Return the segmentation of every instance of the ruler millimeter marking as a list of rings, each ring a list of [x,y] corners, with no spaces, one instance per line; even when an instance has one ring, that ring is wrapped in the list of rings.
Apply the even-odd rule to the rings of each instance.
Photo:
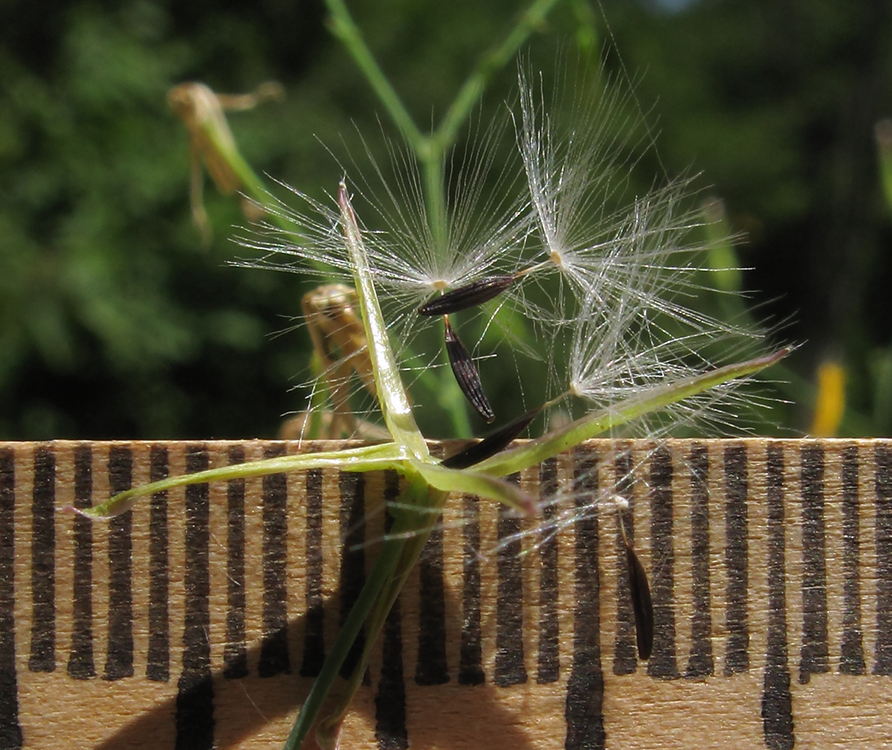
[[[389,618],[344,730],[348,746],[375,748],[448,747],[767,747],[876,745],[891,738],[892,660],[892,441],[595,441],[512,478],[532,493],[558,498],[533,522],[475,497],[454,497]],[[400,488],[395,473],[361,475],[322,470],[186,487],[145,498],[131,512],[101,524],[58,511],[63,505],[89,506],[142,481],[297,451],[296,443],[0,443],[0,748],[278,748],[360,589],[389,520],[383,499],[395,500]],[[650,576],[654,602],[654,650],[647,664],[637,661],[633,616],[615,496],[626,499],[623,522]]]

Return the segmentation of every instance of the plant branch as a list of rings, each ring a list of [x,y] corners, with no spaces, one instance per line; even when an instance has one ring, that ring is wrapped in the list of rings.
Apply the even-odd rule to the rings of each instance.
[[[420,131],[402,101],[377,63],[362,36],[343,0],[325,0],[330,13],[330,27],[334,35],[338,37],[350,53],[392,118],[416,152],[423,151],[428,140]]]
[[[609,430],[632,421],[642,416],[662,409],[730,381],[752,375],[776,363],[791,352],[789,348],[784,348],[770,355],[719,368],[700,374],[656,386],[626,399],[604,410],[588,415],[518,447],[507,450],[473,466],[470,470],[496,476],[502,476],[524,470]]]
[[[482,56],[476,67],[459,91],[434,135],[433,141],[445,151],[455,142],[459,129],[482,94],[493,75],[508,63],[535,30],[543,24],[549,12],[561,0],[534,0],[526,9],[519,14],[517,21],[505,39]]]

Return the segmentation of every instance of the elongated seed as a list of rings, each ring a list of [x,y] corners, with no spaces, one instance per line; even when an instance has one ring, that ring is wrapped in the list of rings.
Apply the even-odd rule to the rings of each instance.
[[[418,310],[419,314],[429,316],[450,314],[482,304],[496,297],[516,280],[517,274],[488,277],[451,290],[421,306]]]
[[[631,545],[626,540],[625,545],[630,591],[635,620],[638,657],[642,660],[648,660],[652,652],[654,633],[654,626],[653,605],[648,581],[644,568]]]
[[[485,421],[492,422],[494,418],[494,412],[483,390],[479,374],[470,355],[463,345],[449,322],[448,318],[444,316],[446,349],[453,372],[459,386],[466,397]]]
[[[498,453],[510,444],[530,423],[540,411],[541,407],[524,414],[495,431],[478,442],[473,443],[463,450],[443,460],[440,465],[454,469],[465,469]]]

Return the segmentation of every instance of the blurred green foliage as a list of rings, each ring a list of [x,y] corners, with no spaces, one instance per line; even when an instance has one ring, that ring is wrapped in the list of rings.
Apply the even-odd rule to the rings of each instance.
[[[326,32],[323,2],[267,0],[252,4],[129,2],[12,3],[0,11],[0,258],[0,437],[12,439],[83,438],[208,438],[273,436],[285,411],[302,408],[304,397],[287,389],[306,374],[308,338],[301,329],[276,338],[269,335],[286,328],[312,278],[227,267],[224,262],[248,253],[231,242],[232,227],[243,223],[237,204],[206,185],[206,205],[216,235],[207,250],[190,219],[187,134],[166,105],[167,90],[185,80],[200,80],[220,92],[247,92],[264,80],[279,80],[287,89],[287,101],[228,116],[241,151],[254,168],[320,197],[341,178],[341,168],[317,140],[361,154],[358,131],[376,143],[382,128],[393,134],[378,102],[342,46]],[[790,322],[782,338],[806,342],[791,362],[798,373],[785,429],[808,429],[815,369],[827,357],[844,363],[850,408],[842,425],[846,434],[892,434],[892,332],[886,299],[892,274],[890,214],[883,197],[873,125],[892,111],[892,7],[882,2],[699,0],[674,8],[653,1],[605,0],[603,10],[624,65],[639,82],[636,93],[657,124],[659,149],[668,175],[698,169],[724,203],[731,227],[748,235],[738,254],[763,315]],[[349,4],[369,46],[418,121],[437,122],[478,56],[509,28],[518,0],[439,3],[382,0]],[[577,0],[558,5],[529,47],[537,65],[553,60],[560,43],[608,37],[600,10]],[[516,74],[510,66],[493,83],[483,106],[494,111],[511,92]]]

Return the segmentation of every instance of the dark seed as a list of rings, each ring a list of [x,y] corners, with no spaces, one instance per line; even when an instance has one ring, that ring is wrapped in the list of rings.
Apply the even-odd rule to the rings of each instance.
[[[483,390],[479,374],[470,356],[450,324],[448,318],[444,318],[445,328],[445,344],[450,363],[455,377],[463,393],[485,421],[490,422],[494,419],[494,413]]]
[[[540,407],[524,414],[497,430],[480,441],[472,444],[463,450],[443,460],[440,465],[454,469],[463,469],[478,463],[500,452],[506,447],[526,428],[539,412]]]
[[[517,278],[517,274],[488,277],[483,279],[449,291],[442,295],[433,299],[418,309],[419,314],[429,316],[450,314],[482,304],[494,298],[511,285]]]
[[[630,591],[636,626],[636,634],[638,655],[639,659],[646,661],[650,657],[653,645],[654,629],[653,604],[648,581],[645,571],[633,548],[626,541],[626,559],[628,571]]]

